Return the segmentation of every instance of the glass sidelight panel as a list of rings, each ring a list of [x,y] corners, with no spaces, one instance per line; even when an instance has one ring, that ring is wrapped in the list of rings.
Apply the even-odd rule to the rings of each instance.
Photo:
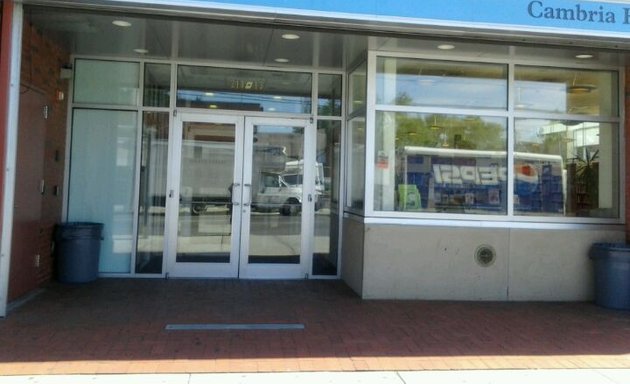
[[[243,193],[244,205],[250,200],[252,210],[250,218],[248,263],[255,264],[279,263],[286,264],[299,264],[302,240],[302,207],[304,166],[304,127],[264,125],[255,125],[253,135],[252,183],[245,186]]]
[[[68,221],[80,221],[99,222],[104,224],[99,265],[99,273],[129,273],[131,268],[131,256],[133,240],[134,192],[136,165],[137,113],[133,111],[74,109],[73,116],[71,154],[72,162],[70,171],[69,192]]]
[[[340,160],[341,121],[319,121],[317,129],[317,148],[315,182],[316,197],[314,221],[314,234],[313,275],[336,275],[338,262],[339,202]]]
[[[177,252],[176,263],[229,263],[232,246],[232,196],[235,154],[235,126],[231,124],[200,122],[183,122],[180,175]]]
[[[138,222],[138,237],[136,251],[136,273],[162,273],[164,237],[164,224],[166,207],[167,167],[169,132],[169,114],[165,112],[145,112],[143,118],[140,175],[139,211]]]

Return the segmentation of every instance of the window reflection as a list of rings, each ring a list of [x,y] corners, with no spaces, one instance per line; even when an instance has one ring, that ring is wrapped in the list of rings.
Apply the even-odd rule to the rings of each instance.
[[[533,119],[518,119],[515,124],[516,150],[544,160],[539,160],[536,168],[522,173],[529,177],[529,184],[521,186],[526,189],[520,199],[515,201],[515,212],[522,215],[537,214],[588,217],[618,217],[617,148],[617,125],[594,122],[560,121]],[[519,187],[519,173],[514,184]]]
[[[296,113],[310,113],[312,101],[312,75],[308,73],[282,72],[225,68],[190,66],[178,66],[178,77],[177,106],[195,108]]]
[[[318,77],[318,115],[323,116],[341,116],[342,94],[342,79],[341,75],[320,74]]]
[[[160,107],[168,107],[170,103],[170,70],[171,66],[168,64],[145,64],[144,81],[143,104],[145,106]]]
[[[610,71],[602,71],[556,68],[517,66],[515,74],[515,109],[522,111],[540,111],[558,113],[599,116],[618,116],[618,110],[617,73]]]
[[[383,104],[405,106],[427,106],[507,109],[507,66],[495,64],[478,64],[393,58],[379,58],[377,66],[377,104]]]
[[[465,213],[505,214],[507,210],[507,190],[506,119],[488,117],[387,112],[377,112],[375,176],[375,209],[386,211],[415,211]]]
[[[359,117],[349,121],[349,131],[347,147],[349,152],[348,157],[347,180],[348,185],[347,192],[347,203],[349,207],[358,210],[363,210],[364,206],[365,182],[365,118]]]
[[[136,253],[136,273],[162,273],[162,260],[164,241],[164,223],[166,204],[166,185],[169,130],[169,114],[165,112],[145,112],[143,116],[139,201],[138,216],[138,237]]]
[[[500,64],[468,63],[387,57],[379,57],[376,63],[376,93],[374,173],[374,209],[378,211],[429,212],[457,212],[471,214],[507,214],[510,200],[515,215],[541,216],[619,218],[619,97],[618,90],[619,74],[614,71],[516,65],[514,87],[511,91],[513,105],[508,109],[507,66]],[[507,148],[507,122],[514,123],[514,148]],[[434,108],[462,110],[460,114],[431,113]],[[507,196],[507,186],[513,185],[513,196]],[[514,165],[514,169],[507,169],[510,157]],[[476,112],[489,108],[496,109],[491,112]]]

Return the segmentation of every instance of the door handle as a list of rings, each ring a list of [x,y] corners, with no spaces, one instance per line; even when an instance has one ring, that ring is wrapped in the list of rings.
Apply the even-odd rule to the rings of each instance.
[[[246,207],[251,205],[252,199],[252,193],[251,189],[252,185],[250,183],[246,183],[242,186],[248,189],[248,200],[243,202],[243,206],[245,206]]]

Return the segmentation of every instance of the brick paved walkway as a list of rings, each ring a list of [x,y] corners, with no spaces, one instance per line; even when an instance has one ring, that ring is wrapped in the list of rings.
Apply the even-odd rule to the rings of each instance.
[[[103,279],[92,284],[79,286],[52,285],[46,291],[0,320],[0,374],[240,372],[494,369],[548,368],[630,368],[630,312],[606,310],[587,303],[512,303],[401,301],[363,301],[340,281],[147,280]],[[302,323],[304,330],[176,331],[165,330],[166,324],[204,324],[208,323]]]

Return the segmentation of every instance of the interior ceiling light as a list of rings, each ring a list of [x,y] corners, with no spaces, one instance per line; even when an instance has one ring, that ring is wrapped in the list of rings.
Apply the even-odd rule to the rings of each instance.
[[[595,85],[587,83],[578,83],[577,80],[577,72],[573,77],[573,82],[567,88],[567,92],[569,93],[578,94],[585,93],[589,93],[597,88]]]
[[[571,85],[567,87],[567,92],[573,94],[584,94],[589,93],[598,88],[595,85],[587,83],[580,83],[576,82],[577,78],[577,74],[576,74]]]
[[[593,55],[591,54],[577,54],[575,57],[579,59],[589,59],[593,58]]]
[[[277,100],[281,100],[282,98],[282,96],[273,96],[273,99]]]
[[[214,96],[214,93],[212,92],[205,92],[205,96]]]
[[[598,88],[594,85],[590,84],[576,84],[568,87],[568,92],[574,94],[582,94],[589,93]]]
[[[428,127],[432,130],[439,130],[443,128],[437,124],[437,117],[438,116],[434,115],[434,120],[432,124]]]
[[[292,33],[286,33],[281,35],[282,38],[288,40],[296,40],[300,38],[300,36],[296,34]]]
[[[134,49],[134,53],[135,52],[139,54],[146,54],[150,52],[146,49],[142,48],[136,48],[138,49]]]
[[[275,62],[282,63],[288,63],[289,61],[288,59],[284,58],[277,58],[276,57]]]
[[[111,22],[113,24],[120,27],[130,27],[132,24],[130,22],[122,20],[115,20]]]
[[[437,46],[438,49],[443,50],[452,50],[456,47],[454,45],[450,44],[441,44]]]

